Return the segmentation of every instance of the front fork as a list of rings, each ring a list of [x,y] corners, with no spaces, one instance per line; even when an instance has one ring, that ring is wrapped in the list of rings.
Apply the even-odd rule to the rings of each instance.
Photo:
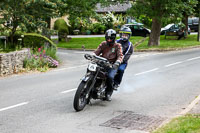
[[[99,69],[97,69],[96,73],[88,71],[88,69],[86,75],[83,77],[82,81],[85,82],[89,82],[87,81],[92,80],[92,83],[87,90],[87,94],[86,92],[87,96],[86,96],[88,99],[89,95],[89,94],[94,86],[95,82],[96,84],[96,79],[99,72]],[[93,75],[95,76],[92,76]]]

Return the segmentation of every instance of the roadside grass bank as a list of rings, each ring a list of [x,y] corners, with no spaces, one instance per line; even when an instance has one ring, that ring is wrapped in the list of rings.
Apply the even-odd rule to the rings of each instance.
[[[101,42],[106,40],[105,39],[104,37],[92,37],[90,38],[73,38],[68,42],[61,41],[57,46],[60,48],[75,49],[82,49],[83,44],[85,48],[86,49],[96,49]],[[135,43],[141,40],[142,39],[144,38],[142,37],[131,37],[130,41],[134,44]],[[116,38],[119,39],[119,37]]]
[[[167,36],[167,38],[166,40],[164,35],[161,35],[160,38],[160,45],[158,46],[153,46],[149,47],[147,46],[149,38],[146,38],[146,40],[142,37],[131,36],[130,40],[133,44],[134,45],[138,43],[136,42],[141,42],[136,48],[135,46],[135,51],[159,51],[176,50],[191,47],[196,47],[200,46],[200,42],[196,41],[197,39],[197,35],[188,35],[188,37],[186,39],[182,38],[181,40],[177,40],[177,37],[175,36]],[[105,38],[103,37],[94,37],[89,38],[73,38],[68,42],[61,41],[58,45],[59,48],[76,49],[83,49],[83,45],[86,50],[95,49],[96,49],[101,42],[105,40]],[[119,38],[120,37],[116,38],[119,39]],[[141,41],[142,40],[143,40],[145,41]]]
[[[187,115],[172,119],[169,123],[160,128],[153,132],[154,133],[200,133],[200,114],[187,114]]]
[[[152,49],[152,51],[156,50],[160,51],[173,50],[177,50],[190,47],[196,47],[200,46],[200,42],[197,41],[197,35],[188,35],[188,37],[184,39],[183,37],[181,40],[177,40],[177,36],[167,36],[166,40],[164,35],[161,35],[160,38],[160,45],[158,46],[152,46],[148,47],[147,45],[149,40],[149,38],[147,39],[135,48],[137,49],[135,50],[142,51],[147,51],[145,50],[151,51]]]

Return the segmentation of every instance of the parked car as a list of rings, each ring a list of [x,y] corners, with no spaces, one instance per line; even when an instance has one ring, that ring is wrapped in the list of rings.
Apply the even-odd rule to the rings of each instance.
[[[190,28],[192,30],[196,32],[198,31],[199,19],[200,18],[194,17],[192,18],[188,18],[188,25]]]
[[[145,37],[150,35],[151,31],[143,26],[144,25],[140,23],[137,23],[133,24],[126,24],[121,27],[125,26],[130,28],[132,32],[132,36],[141,36]]]
[[[171,23],[173,24],[169,24],[163,28],[161,28],[161,30],[160,34],[163,35],[166,33],[164,32],[175,32],[179,31],[181,27],[179,25],[175,24]],[[192,33],[191,32],[189,25],[188,28],[188,34]]]

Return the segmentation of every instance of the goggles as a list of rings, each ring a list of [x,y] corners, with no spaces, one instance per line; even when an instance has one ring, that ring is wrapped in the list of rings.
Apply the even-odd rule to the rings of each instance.
[[[112,37],[108,36],[107,35],[106,40],[110,40],[108,39],[113,40],[116,38],[114,37],[110,36]]]

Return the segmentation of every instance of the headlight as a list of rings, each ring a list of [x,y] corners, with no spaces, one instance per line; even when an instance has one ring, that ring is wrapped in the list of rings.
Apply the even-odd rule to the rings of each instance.
[[[98,64],[90,63],[88,66],[88,70],[90,71],[94,71],[92,72],[96,71],[97,65]]]

